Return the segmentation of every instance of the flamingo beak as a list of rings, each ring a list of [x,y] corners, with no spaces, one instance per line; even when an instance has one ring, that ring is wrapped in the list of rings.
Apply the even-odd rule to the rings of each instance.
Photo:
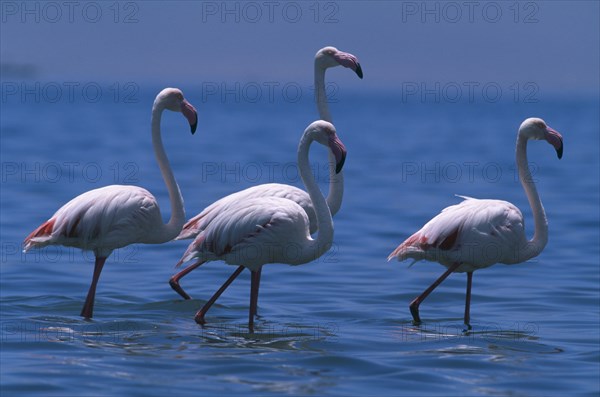
[[[334,55],[334,59],[341,65],[345,67],[353,70],[357,74],[359,78],[363,79],[363,73],[362,68],[356,57],[352,54],[339,51],[339,52]]]
[[[558,158],[561,159],[563,154],[563,142],[562,135],[557,131],[547,126],[547,130],[546,139],[555,149],[557,153]]]
[[[336,174],[338,174],[342,169],[344,165],[346,157],[347,151],[344,145],[337,135],[332,135],[329,139],[329,146],[331,150],[334,155],[336,162]]]
[[[185,116],[189,123],[191,128],[191,133],[194,134],[196,130],[198,121],[197,112],[195,108],[188,101],[184,99],[181,104],[181,111],[184,116]]]
[[[355,72],[361,80],[363,77],[363,72],[360,63],[357,63],[357,68],[356,66]]]
[[[562,138],[558,138],[560,139],[560,144],[559,148],[556,149],[558,158],[561,159],[563,154],[563,142]]]

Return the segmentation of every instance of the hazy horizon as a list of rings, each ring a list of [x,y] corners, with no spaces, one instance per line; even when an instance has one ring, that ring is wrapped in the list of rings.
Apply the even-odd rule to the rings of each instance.
[[[353,1],[239,2],[234,1],[168,2],[26,2],[2,1],[1,58],[3,83],[22,79],[67,82],[107,81],[162,85],[210,82],[287,82],[312,83],[313,56],[319,48],[329,44],[356,55],[363,66],[365,79],[358,85],[350,73],[335,73],[334,79],[341,84],[352,80],[351,88],[366,90],[407,88],[411,84],[423,89],[456,90],[483,89],[488,83],[525,95],[534,90],[550,93],[597,94],[599,85],[600,55],[599,3],[586,1],[478,2]]]

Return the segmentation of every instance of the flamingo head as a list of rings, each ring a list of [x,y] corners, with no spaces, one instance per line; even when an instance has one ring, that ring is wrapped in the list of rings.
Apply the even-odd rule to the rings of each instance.
[[[521,125],[519,129],[519,135],[523,135],[526,139],[545,140],[555,148],[558,158],[562,158],[563,150],[563,139],[560,133],[547,125],[541,118],[527,118]]]
[[[341,65],[352,70],[357,74],[359,78],[363,79],[363,72],[360,64],[358,61],[357,57],[352,54],[340,51],[334,47],[328,46],[319,50],[315,56],[315,66],[319,67],[324,69]]]
[[[154,107],[161,107],[175,112],[179,112],[183,114],[189,122],[192,134],[196,132],[198,118],[196,109],[184,97],[182,91],[176,88],[164,88],[157,96],[154,103]]]
[[[313,139],[319,143],[329,148],[329,149],[334,155],[336,163],[336,173],[338,173],[342,170],[345,160],[347,152],[345,146],[338,136],[335,127],[329,122],[322,120],[317,120],[309,125],[306,130]]]

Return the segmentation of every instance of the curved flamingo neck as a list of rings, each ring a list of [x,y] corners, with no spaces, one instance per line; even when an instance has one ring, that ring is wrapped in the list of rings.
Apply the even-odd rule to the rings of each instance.
[[[330,151],[328,156],[329,168],[329,187],[327,199],[327,204],[333,217],[340,209],[343,197],[344,187],[343,171],[336,173],[335,170],[336,159]],[[314,80],[315,90],[315,98],[320,119],[331,122],[332,120],[328,105],[325,84],[325,72],[327,68],[321,66],[315,60]]]
[[[301,177],[315,209],[318,227],[318,234],[316,239],[308,238],[308,244],[303,247],[300,263],[305,263],[317,259],[331,247],[334,233],[333,224],[330,211],[326,201],[321,192],[315,180],[314,176],[310,167],[308,155],[310,146],[314,138],[311,134],[304,133],[300,142],[298,150],[298,165]]]
[[[183,200],[182,196],[176,181],[163,145],[161,135],[161,118],[164,107],[159,103],[155,103],[152,110],[152,143],[156,159],[169,194],[171,209],[171,216],[167,224],[164,224],[157,238],[162,242],[170,241],[180,233],[185,221],[185,214]]]
[[[525,247],[519,251],[519,260],[524,261],[536,256],[542,251],[546,244],[548,239],[548,224],[545,212],[530,171],[527,156],[527,144],[528,138],[520,133],[517,140],[516,153],[516,161],[520,180],[525,192],[533,214],[535,231],[532,239],[526,242]]]
[[[315,60],[314,80],[315,92],[315,97],[317,104],[317,108],[319,115],[320,119],[330,122],[332,122],[331,115],[329,109],[326,92],[325,83],[325,72],[327,68],[322,66]]]

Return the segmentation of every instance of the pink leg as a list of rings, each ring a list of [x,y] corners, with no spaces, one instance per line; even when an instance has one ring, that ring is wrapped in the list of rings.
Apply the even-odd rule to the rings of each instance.
[[[466,301],[465,306],[464,323],[467,327],[467,329],[471,330],[470,321],[470,307],[471,295],[472,277],[473,273],[471,272],[467,272],[467,282]]]
[[[201,324],[201,325],[205,323],[204,317],[206,313],[215,302],[225,290],[239,275],[245,268],[244,266],[239,266],[234,272],[209,300],[200,310],[196,313],[195,318],[196,323]]]
[[[254,317],[257,312],[257,306],[259,290],[260,280],[262,268],[259,269],[259,270],[251,272],[251,289],[250,298],[249,321],[249,328],[250,332],[254,332],[254,328],[253,325],[254,321]]]
[[[92,318],[93,314],[93,310],[95,298],[96,288],[99,278],[105,262],[107,258],[105,257],[96,257],[94,270],[92,282],[89,289],[85,302],[80,315],[85,318]]]
[[[258,307],[257,305],[258,299],[259,290],[261,277],[262,267],[260,269],[255,272],[253,272],[252,277],[256,278],[255,282],[256,284],[255,289],[256,287],[254,302],[252,303],[251,301],[251,308],[253,305],[253,311],[252,315],[256,316]],[[251,289],[252,291],[252,287],[251,285]]]
[[[459,267],[460,267],[461,263],[455,263],[444,273],[429,287],[420,295],[411,302],[409,306],[414,322],[417,324],[422,323],[419,315],[419,306],[423,300],[453,272]]]
[[[185,268],[181,271],[177,273],[170,278],[169,283],[173,290],[174,290],[182,297],[187,300],[192,299],[182,288],[179,284],[179,280],[192,271],[204,263],[203,261],[198,261],[198,262],[189,266]]]

